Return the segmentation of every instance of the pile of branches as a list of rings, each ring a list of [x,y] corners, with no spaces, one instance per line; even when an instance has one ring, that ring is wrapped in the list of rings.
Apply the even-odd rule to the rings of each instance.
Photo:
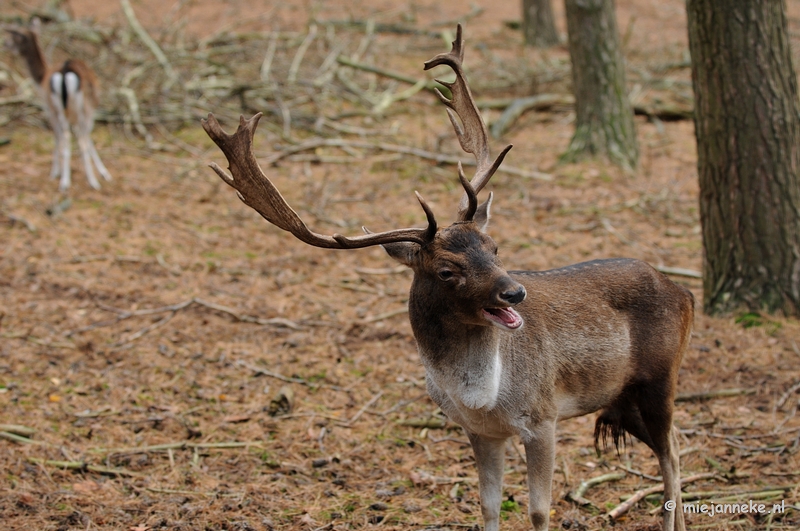
[[[432,91],[437,84],[420,70],[409,74],[375,65],[381,57],[391,57],[397,54],[376,36],[390,32],[394,45],[399,40],[418,50],[424,48],[433,54],[449,47],[455,21],[428,25],[427,29],[412,26],[349,20],[310,21],[301,32],[276,29],[238,34],[225,29],[204,38],[195,38],[180,24],[168,26],[152,34],[140,24],[128,0],[119,0],[126,22],[116,27],[71,18],[62,11],[35,13],[45,22],[41,41],[47,56],[56,60],[71,56],[84,60],[98,72],[103,89],[97,122],[122,124],[129,137],[142,137],[152,149],[157,147],[150,130],[174,131],[186,126],[195,126],[211,109],[222,121],[235,122],[240,114],[266,113],[274,118],[261,122],[291,145],[297,143],[292,131],[300,129],[324,136],[339,136],[343,133],[375,134],[347,124],[347,117],[385,115],[396,102],[406,100],[421,91]],[[494,136],[501,136],[522,113],[532,110],[570,109],[574,103],[569,87],[570,69],[568,60],[545,57],[527,64],[525,58],[500,60],[486,47],[477,47],[475,53],[486,56],[472,62],[471,84],[477,93],[490,91],[512,97],[478,101],[479,107],[506,110],[491,129]],[[21,59],[9,57],[9,62],[0,61],[0,110],[0,125],[21,117],[43,120],[39,102]],[[667,115],[686,118],[692,115],[690,109],[667,110]],[[637,112],[657,115],[658,109],[640,107]],[[549,92],[524,98],[533,90]],[[464,15],[463,19],[479,15],[475,12]],[[6,23],[23,21],[6,17]]]
[[[260,32],[238,33],[223,30],[201,39],[188,35],[181,26],[166,28],[158,34],[150,34],[139,22],[128,0],[120,0],[127,24],[114,27],[69,18],[61,11],[58,15],[37,13],[44,21],[41,46],[54,61],[68,57],[80,58],[94,68],[100,78],[103,91],[96,121],[123,124],[127,131],[151,141],[148,131],[152,126],[162,126],[173,130],[189,124],[194,125],[211,110],[222,119],[237,119],[241,113],[265,112],[273,114],[281,135],[288,138],[293,128],[317,130],[339,117],[382,114],[395,102],[409,98],[421,90],[433,88],[433,82],[419,70],[416,77],[380,70],[361,60],[373,53],[378,31],[400,31],[368,23],[336,21],[309,24],[305,31],[286,31],[275,29]],[[41,106],[22,59],[8,56],[9,62],[0,61],[0,107],[7,109],[5,121],[37,113]],[[441,46],[442,40],[437,32],[422,32],[433,49]]]

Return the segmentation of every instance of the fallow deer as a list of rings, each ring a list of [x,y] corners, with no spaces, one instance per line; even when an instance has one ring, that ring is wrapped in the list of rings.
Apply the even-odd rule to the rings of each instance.
[[[463,47],[460,25],[451,51],[425,62],[425,70],[446,64],[457,74],[454,83],[440,82],[452,92],[451,100],[440,94],[463,149],[477,157],[477,171],[470,182],[458,168],[464,192],[455,224],[439,229],[432,211],[417,193],[428,222],[427,228],[394,230],[352,237],[320,235],[310,230],[259,167],[251,147],[260,115],[241,120],[235,135],[226,134],[211,113],[202,126],[227,157],[231,176],[212,162],[213,171],[237,191],[240,199],[270,222],[311,246],[349,250],[381,244],[391,257],[414,270],[409,299],[409,318],[425,370],[429,394],[447,416],[464,428],[471,443],[477,464],[481,505],[486,531],[499,529],[504,454],[508,437],[519,436],[526,450],[530,518],[536,531],[548,529],[555,450],[556,421],[601,410],[595,425],[595,446],[609,435],[617,445],[630,433],[655,451],[663,475],[665,500],[675,500],[676,510],[664,513],[663,528],[669,531],[685,529],[680,499],[680,474],[677,432],[672,426],[673,404],[679,367],[690,338],[695,302],[691,293],[642,261],[631,259],[597,260],[548,271],[506,271],[497,256],[497,245],[486,233],[492,196],[479,206],[476,198],[501,163],[510,146],[491,161],[486,130],[462,71]]]
[[[39,42],[41,24],[38,18],[34,18],[30,28],[5,28],[10,35],[8,45],[26,61],[31,76],[44,103],[48,119],[55,136],[55,144],[50,178],[60,178],[59,189],[64,192],[70,187],[71,181],[70,161],[71,157],[71,130],[75,133],[81,153],[87,179],[92,188],[99,189],[100,185],[94,173],[93,164],[102,177],[107,181],[111,181],[111,175],[101,160],[91,137],[94,124],[94,114],[98,101],[99,87],[96,75],[86,63],[77,59],[68,59],[57,70],[49,69]]]

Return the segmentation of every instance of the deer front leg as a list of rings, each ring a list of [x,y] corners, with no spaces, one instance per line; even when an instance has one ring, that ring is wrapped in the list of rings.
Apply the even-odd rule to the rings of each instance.
[[[102,177],[107,181],[111,181],[111,177],[110,173],[100,158],[91,136],[94,125],[94,117],[92,108],[85,105],[82,92],[79,97],[80,97],[81,110],[78,122],[80,131],[80,135],[84,138],[84,142],[87,147],[86,152],[88,155],[84,157],[86,165],[88,169],[92,162]],[[94,188],[99,188],[99,185]],[[87,174],[89,173],[87,168]]]
[[[550,511],[552,482],[555,460],[555,420],[543,422],[536,426],[523,440],[526,452],[527,470],[527,480],[529,492],[529,503],[528,512],[535,531],[546,531],[548,528]]]
[[[61,129],[60,141],[59,142],[61,150],[61,172],[59,188],[61,192],[68,190],[71,184],[71,169],[70,165],[71,153],[71,133],[68,123],[66,126]]]
[[[94,173],[91,146],[91,139],[83,130],[79,130],[77,135],[78,145],[81,152],[87,179],[91,187],[95,189],[100,189],[100,185]]]
[[[502,499],[502,483],[506,438],[491,438],[474,434],[467,432],[475,457],[478,472],[481,509],[484,520],[484,531],[499,531],[499,518]]]
[[[100,174],[107,182],[112,180],[110,173],[100,158],[93,141],[89,136],[89,145],[91,152],[92,159]]]
[[[49,105],[45,105],[47,117],[55,138],[52,162],[50,175],[51,179],[56,179],[61,173],[61,166],[60,162],[62,141],[61,124],[56,115]]]

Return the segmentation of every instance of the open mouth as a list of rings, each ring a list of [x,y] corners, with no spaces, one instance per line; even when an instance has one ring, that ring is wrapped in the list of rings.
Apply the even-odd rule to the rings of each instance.
[[[484,318],[497,325],[503,328],[511,330],[517,329],[523,324],[523,320],[517,311],[509,307],[507,308],[484,308],[482,311]]]

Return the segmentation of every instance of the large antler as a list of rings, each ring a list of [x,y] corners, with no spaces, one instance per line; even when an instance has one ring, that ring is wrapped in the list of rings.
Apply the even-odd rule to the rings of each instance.
[[[424,69],[428,70],[439,65],[446,65],[452,68],[456,75],[455,82],[436,81],[447,87],[452,92],[452,98],[448,99],[437,88],[436,92],[439,98],[446,106],[447,112],[463,150],[474,155],[477,161],[477,169],[471,181],[466,181],[460,163],[459,168],[460,178],[465,189],[465,194],[459,205],[459,219],[463,221],[471,221],[477,208],[477,195],[487,183],[497,169],[512,146],[508,145],[492,163],[490,156],[487,129],[475,103],[465,77],[462,66],[464,52],[461,24],[457,28],[457,33],[450,52],[439,54],[424,64]]]
[[[289,232],[302,241],[313,246],[325,248],[352,249],[399,242],[411,242],[422,244],[432,241],[436,233],[437,227],[432,211],[418,193],[417,197],[427,217],[428,227],[424,229],[407,228],[379,233],[370,233],[355,237],[347,237],[337,234],[331,236],[318,234],[310,230],[297,214],[287,203],[278,190],[262,171],[252,151],[253,137],[262,114],[258,113],[248,120],[241,117],[237,131],[232,135],[225,133],[213,114],[209,113],[207,120],[202,120],[202,127],[223,152],[229,162],[230,176],[215,163],[211,163],[210,167],[229,185],[237,190],[239,198],[268,221],[280,228]]]

